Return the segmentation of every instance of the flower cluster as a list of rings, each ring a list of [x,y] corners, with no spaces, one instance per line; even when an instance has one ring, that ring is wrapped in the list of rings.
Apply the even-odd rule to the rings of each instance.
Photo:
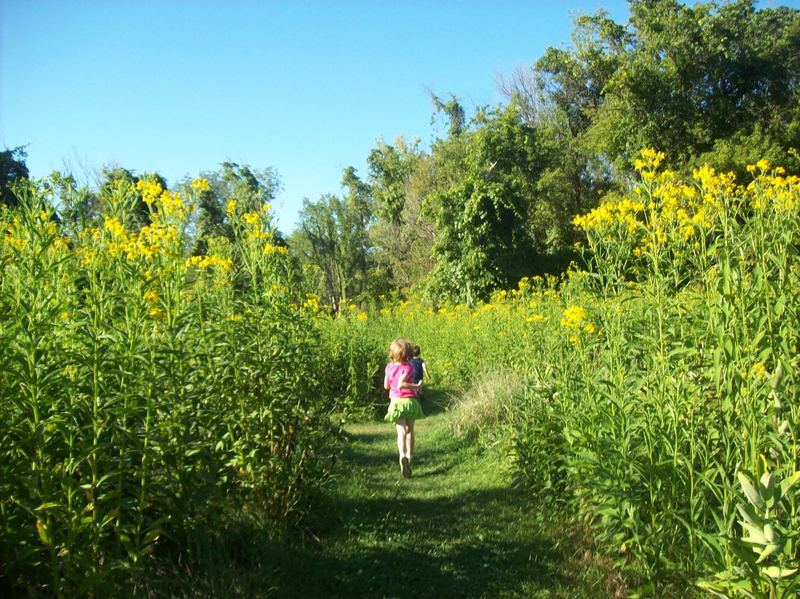
[[[146,179],[137,181],[136,188],[142,195],[142,199],[151,209],[151,218],[155,221],[184,221],[193,210],[195,206],[187,206],[179,192],[162,188],[159,182]],[[196,182],[191,185],[194,190]],[[209,185],[206,180],[205,185]]]
[[[749,165],[747,171],[753,173],[758,173],[748,185],[747,190],[751,206],[756,210],[762,212],[771,212],[779,215],[796,214],[800,205],[800,179],[796,176],[786,176],[785,171],[782,167],[774,167],[766,160],[762,160],[754,165]]]
[[[175,226],[156,222],[142,228],[138,233],[129,233],[120,220],[115,217],[105,218],[103,225],[104,236],[99,229],[89,229],[89,236],[95,241],[99,241],[102,248],[106,250],[108,255],[114,258],[123,256],[130,261],[141,259],[153,261],[163,256],[177,256],[181,253],[180,240],[180,234]],[[86,265],[91,264],[97,256],[97,247],[84,247],[82,262]]]
[[[222,273],[226,273],[230,271],[233,260],[214,255],[203,255],[201,256],[193,256],[186,261],[186,266],[197,268],[203,270],[212,268],[217,269]]]

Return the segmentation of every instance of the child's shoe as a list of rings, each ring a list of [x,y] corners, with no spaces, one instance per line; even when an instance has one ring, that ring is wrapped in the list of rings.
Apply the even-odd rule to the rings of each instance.
[[[402,474],[404,478],[411,478],[411,470],[410,463],[408,458],[404,456],[401,459],[401,466]]]

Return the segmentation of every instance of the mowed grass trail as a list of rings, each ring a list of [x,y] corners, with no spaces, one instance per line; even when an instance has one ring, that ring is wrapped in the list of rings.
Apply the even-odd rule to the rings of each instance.
[[[595,576],[577,561],[584,558],[567,549],[569,538],[554,525],[536,526],[533,509],[522,492],[512,488],[508,471],[494,451],[482,451],[454,437],[447,424],[451,416],[438,407],[443,398],[436,392],[424,406],[430,417],[416,422],[416,446],[412,479],[403,479],[399,470],[394,427],[379,421],[348,426],[349,439],[325,522],[315,531],[319,542],[302,550],[290,550],[280,558],[281,581],[274,594],[283,597],[387,597],[609,597],[609,592],[587,579]]]

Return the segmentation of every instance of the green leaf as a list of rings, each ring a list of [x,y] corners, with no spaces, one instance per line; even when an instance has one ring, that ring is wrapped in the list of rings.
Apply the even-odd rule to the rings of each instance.
[[[800,471],[795,472],[789,477],[783,480],[780,485],[781,491],[783,496],[786,496],[787,492],[793,488],[800,480]]]
[[[723,344],[724,346],[725,352],[728,357],[734,357],[734,347],[733,340],[729,337],[725,339]]]
[[[771,524],[766,524],[763,529],[764,535],[769,542],[774,543],[780,536]]]
[[[43,521],[37,519],[36,525],[39,536],[43,543],[48,546],[51,544],[46,525]]]
[[[756,562],[758,565],[764,561],[770,556],[783,547],[783,543],[770,543],[762,550]]]
[[[798,568],[794,568],[790,569],[777,566],[773,566],[764,568],[760,571],[772,579],[775,580],[792,576],[798,572]]]
[[[713,358],[714,363],[714,367],[715,383],[719,384],[721,380],[722,362],[722,347],[719,346],[715,348]]]
[[[774,312],[777,317],[781,317],[785,310],[785,296],[781,296],[777,301],[774,307]]]
[[[764,472],[760,479],[759,491],[763,497],[766,493],[771,493],[773,487],[772,486],[773,478],[770,472]]]
[[[764,510],[766,506],[763,499],[760,495],[751,481],[744,473],[740,472],[737,475],[741,486],[750,503],[757,508],[761,510]]]
[[[745,522],[742,522],[743,527],[746,529],[750,536],[741,538],[743,541],[750,544],[765,545],[769,544],[769,542],[763,531],[763,529],[759,526]]]

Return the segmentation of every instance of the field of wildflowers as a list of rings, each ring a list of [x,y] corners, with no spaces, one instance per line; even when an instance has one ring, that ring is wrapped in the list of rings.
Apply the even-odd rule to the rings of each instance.
[[[513,381],[503,405],[479,431],[507,452],[517,480],[546,509],[558,509],[590,525],[605,553],[615,560],[639,595],[684,594],[690,587],[730,596],[791,597],[799,591],[797,532],[800,528],[798,368],[800,284],[800,181],[764,161],[752,166],[747,184],[705,166],[688,179],[659,169],[663,155],[646,150],[636,165],[642,179],[633,192],[574,219],[586,235],[585,270],[575,267],[562,277],[527,278],[478,305],[429,305],[412,300],[365,309],[350,304],[333,317],[315,295],[303,292],[284,248],[276,240],[269,207],[242,213],[233,200],[226,206],[234,237],[211,239],[206,254],[191,257],[188,244],[192,198],[208,184],[200,178],[181,191],[164,189],[156,182],[118,183],[98,222],[67,221],[58,215],[58,191],[40,182],[19,187],[20,207],[0,213],[0,530],[0,588],[49,595],[102,594],[143,572],[163,553],[190,546],[232,510],[266,520],[278,531],[298,519],[327,475],[343,413],[374,409],[386,401],[380,385],[389,340],[404,335],[420,345],[435,384],[463,396],[482,381]],[[130,217],[136,192],[150,209],[149,224],[136,227]]]
[[[431,307],[409,301],[383,309],[345,327],[379,354],[379,342],[402,334],[419,344],[438,385],[469,392],[471,382],[509,368],[523,379],[500,423],[502,441],[513,462],[518,481],[545,504],[591,524],[603,549],[630,577],[633,592],[647,596],[703,589],[726,596],[791,597],[800,589],[797,533],[800,529],[798,371],[800,283],[800,181],[763,160],[748,169],[753,180],[739,185],[731,175],[700,167],[688,181],[673,172],[658,170],[664,155],[648,149],[635,164],[642,179],[631,196],[604,204],[574,221],[586,234],[586,271],[575,268],[561,279],[523,279],[516,290],[496,292],[486,304]]]
[[[239,212],[234,201],[227,206],[235,238],[210,240],[206,256],[188,256],[188,230],[194,195],[209,184],[200,178],[182,191],[163,189],[158,182],[118,183],[97,222],[73,222],[60,218],[58,191],[44,182],[19,184],[20,206],[0,212],[0,557],[0,589],[12,593],[52,596],[131,594],[146,592],[147,572],[156,571],[156,555],[170,553],[190,562],[195,543],[214,535],[227,513],[252,518],[261,527],[279,532],[303,513],[311,495],[325,478],[338,432],[329,415],[337,406],[324,399],[316,375],[324,359],[312,309],[296,299],[285,249],[275,244],[269,205],[255,212]],[[138,193],[150,212],[148,225],[136,227],[131,216]]]

